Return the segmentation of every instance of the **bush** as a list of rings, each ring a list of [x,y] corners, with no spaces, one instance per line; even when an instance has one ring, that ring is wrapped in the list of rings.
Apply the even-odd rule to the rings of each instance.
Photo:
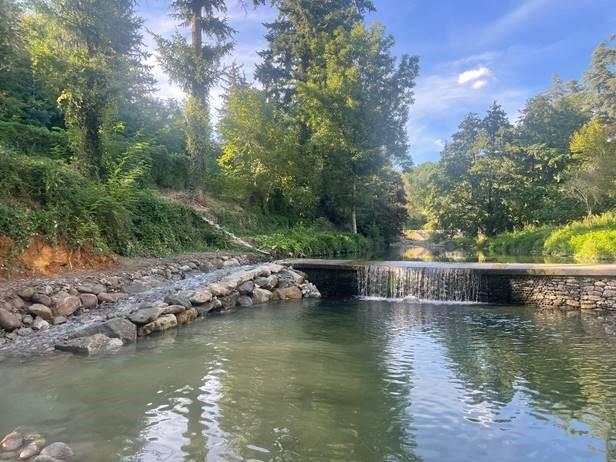
[[[296,227],[288,230],[266,235],[261,235],[254,238],[256,245],[271,252],[275,256],[301,257],[318,256],[335,256],[349,254],[354,254],[371,251],[374,246],[373,242],[364,236],[304,227]]]
[[[129,177],[115,177],[104,183],[90,181],[62,162],[13,154],[0,148],[0,235],[8,235],[18,242],[17,251],[29,242],[34,235],[39,235],[51,241],[63,240],[72,245],[83,247],[91,251],[101,253],[115,252],[121,255],[163,255],[192,250],[227,247],[229,242],[221,233],[211,227],[191,208],[164,201],[155,190],[144,190]]]
[[[68,161],[72,155],[69,145],[68,136],[65,130],[49,130],[45,127],[41,127],[9,121],[0,121],[0,144],[6,147],[30,156],[46,156],[54,159],[58,159]]]

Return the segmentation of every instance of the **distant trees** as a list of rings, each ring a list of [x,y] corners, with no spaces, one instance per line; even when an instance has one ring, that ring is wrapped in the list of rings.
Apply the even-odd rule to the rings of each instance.
[[[416,224],[421,224],[444,230],[451,234],[460,233],[470,236],[485,235],[489,236],[531,225],[558,224],[606,210],[612,207],[616,188],[616,148],[613,112],[616,95],[615,73],[616,49],[604,42],[595,51],[592,64],[583,83],[555,81],[551,90],[529,99],[517,124],[512,125],[496,102],[482,119],[472,113],[467,116],[443,151],[441,161],[410,172],[407,181],[413,198],[422,197],[411,209]]]

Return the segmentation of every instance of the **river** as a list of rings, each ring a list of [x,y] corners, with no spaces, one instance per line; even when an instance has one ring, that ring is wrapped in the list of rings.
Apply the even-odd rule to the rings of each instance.
[[[602,323],[578,313],[567,315],[521,307],[495,307],[481,305],[398,303],[354,299],[274,303],[217,316],[168,333],[143,339],[136,345],[102,357],[84,358],[64,354],[2,363],[0,386],[0,433],[7,433],[18,425],[32,426],[52,440],[66,441],[83,461],[295,461],[318,460],[359,461],[597,461],[616,460],[616,429],[616,337],[607,333]]]

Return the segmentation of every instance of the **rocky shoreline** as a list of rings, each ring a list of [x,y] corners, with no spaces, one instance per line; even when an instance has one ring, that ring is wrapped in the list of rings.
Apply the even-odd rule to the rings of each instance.
[[[186,324],[215,312],[227,311],[237,307],[248,307],[273,300],[297,299],[320,296],[318,290],[306,280],[303,274],[283,266],[271,263],[256,264],[264,260],[262,256],[248,254],[238,256],[208,255],[164,262],[146,269],[102,274],[26,281],[0,288],[0,333],[0,359],[47,353],[58,350],[81,354],[96,354],[135,342],[138,338]]]

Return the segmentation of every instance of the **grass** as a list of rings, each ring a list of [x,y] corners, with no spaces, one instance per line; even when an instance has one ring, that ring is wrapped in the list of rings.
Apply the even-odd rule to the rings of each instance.
[[[549,226],[530,228],[515,232],[502,234],[486,240],[483,246],[490,254],[527,255],[565,256],[574,258],[580,262],[593,262],[616,259],[616,212],[610,212],[594,217],[590,220],[580,220],[561,227]]]

